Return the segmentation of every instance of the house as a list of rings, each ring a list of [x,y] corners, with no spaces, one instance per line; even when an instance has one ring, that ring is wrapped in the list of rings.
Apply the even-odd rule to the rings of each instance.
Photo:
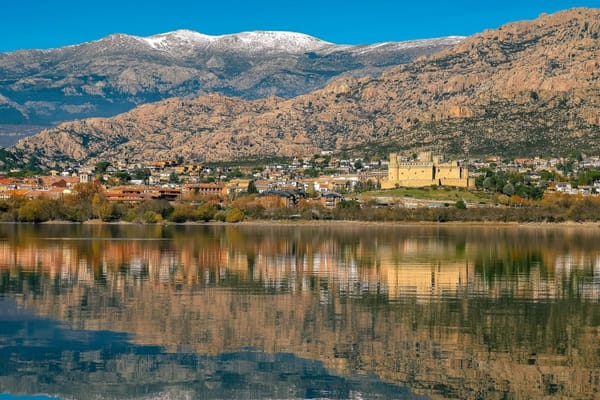
[[[228,193],[231,196],[242,192],[246,192],[248,188],[250,181],[249,179],[232,179],[226,184]]]
[[[273,190],[260,193],[257,197],[258,202],[265,208],[272,208],[281,207],[288,208],[297,206],[299,200],[306,197],[306,193],[292,190]]]
[[[192,183],[184,185],[184,192],[188,192],[197,194],[201,196],[216,197],[226,197],[228,194],[226,185],[222,183]]]
[[[83,172],[79,174],[79,183],[83,183],[84,184],[92,182],[93,176],[93,175],[87,172]]]
[[[149,198],[144,192],[143,188],[136,186],[135,187],[129,186],[121,186],[112,188],[106,192],[106,199],[111,202],[135,203],[139,203]]]
[[[270,190],[271,186],[270,182],[266,180],[256,180],[255,182],[255,186],[258,193],[262,193],[267,191]]]
[[[8,189],[10,190],[1,191],[0,194],[0,199],[5,200],[17,197],[26,197],[27,193],[31,190],[27,189]]]
[[[336,192],[329,192],[322,194],[322,195],[320,199],[321,201],[321,205],[326,208],[330,208],[330,209],[334,208],[344,199],[342,195]]]
[[[572,191],[572,187],[570,183],[568,182],[557,182],[555,186],[557,192],[564,193],[571,193]]]
[[[149,185],[156,185],[160,184],[161,181],[160,176],[156,175],[150,175],[148,179],[148,180]]]
[[[159,200],[176,201],[181,195],[181,190],[177,188],[159,187],[161,188],[142,186],[121,186],[109,189],[106,193],[107,200],[113,202],[136,203],[142,202],[148,200]]]
[[[153,198],[158,199],[170,201],[174,201],[178,200],[182,193],[181,189],[176,187],[175,188],[169,187],[162,187],[160,188],[156,188],[152,190]]]
[[[336,177],[332,179],[333,190],[342,191],[346,191],[353,190],[356,186],[359,181],[358,176],[354,175],[344,175],[342,176]]]

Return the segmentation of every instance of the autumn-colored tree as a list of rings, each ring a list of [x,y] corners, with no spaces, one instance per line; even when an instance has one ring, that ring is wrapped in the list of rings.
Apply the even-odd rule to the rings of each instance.
[[[142,215],[142,220],[146,223],[157,223],[162,222],[162,218],[161,214],[158,213],[153,211],[147,211]]]
[[[238,208],[233,208],[227,212],[225,218],[225,222],[231,223],[235,223],[243,221],[245,216],[244,215],[242,211]]]
[[[92,183],[82,183],[75,185],[72,195],[65,197],[65,204],[68,218],[77,221],[84,221],[88,220],[94,216],[93,209],[93,201],[95,194],[102,192],[102,187],[93,181]]]
[[[112,219],[113,215],[113,205],[108,201],[103,193],[99,192],[95,193],[92,199],[92,215],[95,217],[105,221]]]
[[[213,219],[217,211],[217,207],[213,204],[209,203],[204,203],[197,207],[196,217],[198,220],[209,221]]]
[[[195,208],[188,204],[182,204],[174,207],[173,211],[169,216],[172,221],[178,223],[182,223],[187,221],[191,221],[195,220],[196,212]]]
[[[57,213],[59,208],[56,201],[43,197],[27,200],[18,208],[18,221],[38,223],[61,217]]]

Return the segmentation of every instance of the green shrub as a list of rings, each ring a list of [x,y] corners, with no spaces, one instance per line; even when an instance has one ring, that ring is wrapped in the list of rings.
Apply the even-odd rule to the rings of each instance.
[[[455,207],[458,209],[465,209],[467,208],[466,204],[464,200],[461,199],[457,201],[456,200]]]

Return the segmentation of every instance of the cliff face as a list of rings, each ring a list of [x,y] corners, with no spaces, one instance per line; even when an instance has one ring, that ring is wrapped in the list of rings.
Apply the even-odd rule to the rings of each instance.
[[[142,106],[112,119],[93,119],[64,124],[19,142],[16,148],[37,156],[46,164],[122,159],[141,160],[181,156],[201,161],[277,155],[311,154],[320,150],[339,150],[367,143],[401,149],[443,151],[464,156],[491,153],[528,155],[600,150],[600,9],[574,9],[551,15],[544,15],[533,21],[515,23],[468,38],[456,46],[409,64],[392,68],[376,78],[340,78],[321,90],[288,100],[273,97],[249,102],[214,94],[191,100],[173,99]]]

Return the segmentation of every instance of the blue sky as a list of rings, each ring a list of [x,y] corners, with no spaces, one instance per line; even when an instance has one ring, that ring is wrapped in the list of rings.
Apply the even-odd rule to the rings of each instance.
[[[195,0],[87,0],[2,0],[2,19],[0,26],[0,52],[28,48],[49,48],[98,39],[112,33],[126,33],[144,36],[184,28],[208,34],[221,34],[252,30],[283,30],[303,32],[336,43],[358,44],[455,35],[468,35],[512,21],[535,18],[542,12],[549,13],[572,7],[600,7],[600,0],[576,1],[540,0],[458,0],[450,1],[430,0],[412,1],[390,0],[287,0],[213,0],[209,1]]]

